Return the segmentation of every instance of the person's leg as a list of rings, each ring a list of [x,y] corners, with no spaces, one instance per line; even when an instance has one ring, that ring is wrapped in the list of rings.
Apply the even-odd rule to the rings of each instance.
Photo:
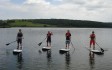
[[[19,49],[19,43],[17,43],[17,49]]]
[[[51,39],[49,39],[49,47],[51,47]]]
[[[67,39],[66,42],[66,47],[65,47],[67,50]]]
[[[68,48],[69,50],[70,42],[70,41],[68,41]]]
[[[48,46],[48,41],[47,43],[47,48]]]
[[[51,42],[49,42],[49,47],[51,47]]]
[[[46,42],[47,42],[47,48],[48,46],[48,38]]]
[[[17,49],[19,49],[19,40],[17,40]]]
[[[22,38],[20,41],[20,48],[22,51]]]

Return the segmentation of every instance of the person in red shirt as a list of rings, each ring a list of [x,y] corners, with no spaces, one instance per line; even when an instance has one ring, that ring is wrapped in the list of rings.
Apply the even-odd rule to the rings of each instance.
[[[51,47],[51,35],[53,35],[53,33],[49,31],[48,30],[47,37],[46,36],[47,40],[46,43],[47,41],[47,48],[48,46]]]
[[[68,29],[66,35],[65,33],[66,41],[66,50],[68,48],[69,50],[69,46],[71,41],[71,34],[69,30]]]
[[[92,44],[93,44],[93,49],[95,49],[95,40],[96,36],[95,35],[93,30],[92,33],[90,36],[90,49]]]

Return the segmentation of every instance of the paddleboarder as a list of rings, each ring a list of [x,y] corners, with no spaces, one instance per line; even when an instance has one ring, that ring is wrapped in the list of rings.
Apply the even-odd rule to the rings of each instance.
[[[16,37],[17,43],[17,49],[22,49],[22,42],[23,34],[21,29],[19,29],[19,32],[17,34],[17,39]]]
[[[46,43],[47,41],[47,47],[51,47],[51,36],[54,34],[51,32],[49,30],[46,37],[47,39]]]
[[[90,49],[92,44],[93,44],[93,49],[95,49],[95,39],[96,37],[94,31],[92,31],[92,34],[90,36]]]
[[[65,33],[66,41],[66,50],[68,48],[69,50],[69,46],[71,41],[71,34],[69,30],[68,29],[66,35]]]

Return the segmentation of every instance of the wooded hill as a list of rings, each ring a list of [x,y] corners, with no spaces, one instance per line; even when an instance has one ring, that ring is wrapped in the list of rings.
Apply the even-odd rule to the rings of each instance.
[[[62,19],[16,19],[12,20],[4,20],[6,21],[0,20],[0,27],[72,27],[87,28],[112,28],[112,23],[107,23],[94,21],[90,21],[80,20],[76,20]]]

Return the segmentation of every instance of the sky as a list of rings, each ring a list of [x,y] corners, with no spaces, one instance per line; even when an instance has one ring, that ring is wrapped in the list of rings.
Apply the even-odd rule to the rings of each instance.
[[[0,0],[0,19],[29,19],[53,19],[51,18],[56,19],[54,18],[59,19],[64,19],[81,20],[88,20],[93,21],[108,22],[112,22],[112,0]]]

